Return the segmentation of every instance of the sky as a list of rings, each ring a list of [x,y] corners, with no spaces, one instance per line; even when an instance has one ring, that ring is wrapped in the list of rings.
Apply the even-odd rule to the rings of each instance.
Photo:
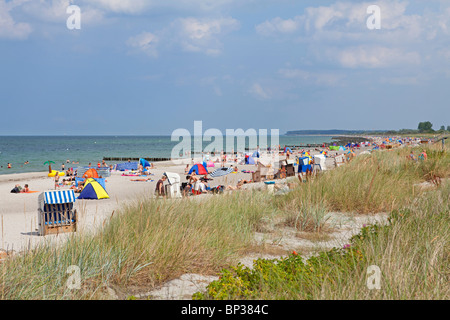
[[[366,130],[416,128],[419,122],[431,121],[434,129],[450,125],[450,1],[393,0],[366,2],[362,1],[217,0],[0,0],[0,135],[170,135],[175,129],[183,128],[193,132],[194,121],[202,121],[203,129],[279,129],[281,133],[291,130],[330,129]],[[380,15],[367,8],[372,5],[378,6]]]

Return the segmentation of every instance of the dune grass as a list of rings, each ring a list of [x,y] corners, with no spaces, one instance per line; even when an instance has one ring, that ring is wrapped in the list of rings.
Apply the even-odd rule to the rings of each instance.
[[[415,185],[425,181],[435,182],[450,176],[450,152],[442,152],[438,146],[426,146],[428,161],[412,161],[408,159],[410,148],[395,149],[387,151],[376,151],[369,155],[362,155],[355,158],[349,164],[321,174],[315,179],[302,184],[292,192],[275,200],[279,208],[285,208],[289,213],[293,208],[304,208],[312,205],[321,206],[333,211],[360,213],[388,212],[403,207],[423,191]],[[416,156],[425,148],[413,148]]]
[[[254,262],[252,269],[239,265],[221,271],[220,279],[209,284],[207,291],[194,294],[195,299],[338,299],[356,299],[360,300],[381,299],[393,299],[448,300],[450,296],[450,241],[450,183],[446,182],[436,190],[430,191],[422,195],[412,203],[400,210],[394,210],[390,217],[390,224],[383,226],[371,226],[363,228],[360,234],[352,238],[351,243],[342,248],[336,248],[305,260],[294,254],[282,259],[259,259]],[[373,273],[368,266],[376,266],[380,272],[379,287],[371,286]]]
[[[425,181],[438,181],[436,177],[449,177],[449,154],[430,147],[428,161],[414,162],[407,160],[409,149],[405,148],[382,152],[375,152],[369,156],[359,156],[348,165],[326,172],[310,182],[301,184],[290,193],[280,196],[269,195],[265,192],[236,192],[206,199],[202,197],[172,201],[139,199],[132,205],[124,207],[107,221],[103,228],[94,233],[78,232],[59,245],[47,243],[0,263],[0,299],[100,299],[108,297],[106,288],[112,287],[125,292],[131,287],[146,290],[185,273],[216,274],[219,270],[236,262],[240,255],[251,247],[254,232],[260,229],[263,220],[280,215],[285,217],[285,222],[301,231],[320,232],[324,228],[328,210],[360,213],[399,210],[410,204],[424,192],[413,185]],[[424,253],[430,255],[425,262],[429,266],[441,263],[443,247],[447,238],[444,227],[449,225],[439,220],[433,228],[440,230],[435,236],[430,228],[430,235],[425,239],[419,227],[426,222],[425,216],[412,221],[410,226],[384,242],[379,242],[373,258],[384,252],[394,259],[395,245],[403,238],[427,240],[429,245],[438,246],[435,250],[425,252],[423,246],[404,247],[404,255],[411,255],[411,259],[403,259],[413,265],[413,259],[420,259]],[[72,265],[79,266],[81,273],[81,289],[70,290],[66,284],[68,279],[67,268]],[[323,288],[325,296],[340,297],[336,288],[331,285]],[[432,215],[435,209],[433,202],[428,202],[427,214]],[[279,293],[272,295],[269,290],[264,298],[279,298]],[[350,297],[354,293],[341,291],[341,298]],[[398,265],[398,270],[408,273],[407,265]],[[310,294],[317,299],[316,287],[312,287]],[[334,277],[343,283],[349,279]],[[428,238],[432,236],[437,238],[431,243]],[[442,290],[436,296],[442,296]]]
[[[61,245],[44,244],[34,249],[6,261],[0,264],[0,299],[100,299],[105,297],[105,288],[109,286],[124,288],[129,286],[149,288],[187,272],[196,272],[206,274],[214,274],[222,267],[235,262],[240,252],[250,246],[254,230],[262,216],[272,214],[270,206],[264,205],[269,199],[263,193],[243,192],[220,196],[214,196],[209,199],[185,199],[177,201],[140,199],[134,204],[124,208],[110,219],[99,232],[94,234],[84,233],[73,234]],[[69,290],[66,285],[69,275],[66,271],[71,264],[80,267],[82,286],[81,290]]]

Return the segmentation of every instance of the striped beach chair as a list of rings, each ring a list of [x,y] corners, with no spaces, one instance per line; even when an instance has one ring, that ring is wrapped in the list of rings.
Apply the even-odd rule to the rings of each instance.
[[[39,235],[44,236],[50,234],[56,234],[68,232],[75,232],[76,230],[77,215],[74,209],[74,203],[76,198],[73,190],[62,190],[60,191],[49,191],[41,193],[38,198],[38,215]]]

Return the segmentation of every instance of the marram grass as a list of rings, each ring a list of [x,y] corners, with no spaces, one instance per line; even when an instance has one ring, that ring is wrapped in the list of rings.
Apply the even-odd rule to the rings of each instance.
[[[423,297],[440,298],[448,295],[448,287],[441,279],[448,279],[448,254],[448,191],[448,186],[441,185],[438,192],[432,189],[426,198],[423,190],[415,185],[425,181],[437,182],[450,176],[449,153],[440,151],[436,148],[428,148],[428,161],[416,162],[408,160],[409,147],[359,156],[349,164],[327,172],[308,183],[302,183],[287,195],[275,196],[262,192],[238,192],[228,195],[214,196],[209,199],[186,199],[174,201],[139,199],[132,205],[123,208],[105,223],[104,227],[94,233],[80,232],[70,235],[64,243],[58,245],[46,243],[0,263],[0,299],[99,299],[108,298],[106,287],[112,287],[126,292],[128,287],[136,287],[148,291],[154,286],[188,272],[215,274],[224,267],[231,265],[251,246],[254,232],[266,218],[284,216],[287,223],[303,231],[321,231],[325,223],[327,210],[360,213],[386,211],[411,212],[389,231],[368,242],[360,243],[367,260],[381,266],[386,280],[384,292],[363,291],[364,267],[349,269],[345,263],[331,269],[327,276],[333,281],[323,280],[323,285],[318,287],[318,278],[310,278],[308,284],[308,296],[295,296],[296,288],[288,288],[292,294],[287,295],[280,291],[263,290],[260,297],[269,299],[286,298],[330,298],[334,299]],[[71,289],[66,285],[69,279],[68,266],[80,267],[81,289]],[[277,280],[276,287],[285,288],[281,278]]]

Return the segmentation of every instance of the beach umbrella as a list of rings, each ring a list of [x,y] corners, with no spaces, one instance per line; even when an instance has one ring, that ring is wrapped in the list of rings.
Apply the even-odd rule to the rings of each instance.
[[[210,175],[210,177],[219,177],[227,175],[235,170],[231,167],[229,168],[223,167],[213,171]]]
[[[55,162],[53,161],[48,161],[44,162],[44,165],[47,165],[48,163],[49,167],[49,173],[53,172],[52,171],[51,167],[51,163],[55,164]]]

